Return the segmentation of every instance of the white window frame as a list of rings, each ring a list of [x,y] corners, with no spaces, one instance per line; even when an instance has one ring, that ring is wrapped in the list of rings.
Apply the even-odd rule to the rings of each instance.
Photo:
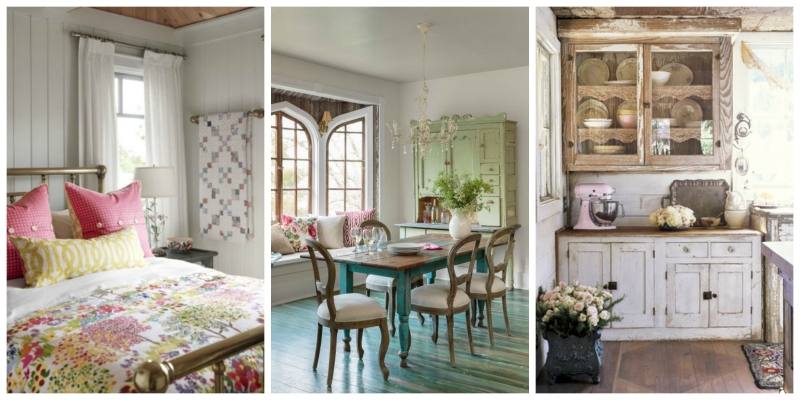
[[[373,105],[337,116],[330,122],[328,131],[321,134],[318,128],[318,124],[310,114],[289,102],[279,102],[271,105],[271,113],[282,112],[301,122],[305,127],[311,137],[312,155],[312,160],[314,164],[312,168],[312,214],[319,215],[327,209],[327,180],[323,180],[327,175],[327,144],[329,136],[333,133],[333,129],[346,122],[363,118],[365,122],[365,193],[364,203],[366,208],[372,208],[374,200],[374,162],[373,151],[374,147],[373,120]],[[268,149],[270,155],[273,149]]]
[[[541,46],[550,56],[550,94],[551,98],[550,107],[550,179],[552,179],[552,192],[553,196],[541,201],[538,191],[539,185],[539,175],[536,173],[536,208],[537,222],[542,221],[563,211],[564,206],[563,187],[562,156],[561,146],[562,140],[561,117],[561,100],[560,43],[554,35],[543,34],[537,31],[537,46],[535,59],[538,63],[538,47]],[[536,137],[537,161],[539,156],[539,134],[544,128],[543,122],[536,117]],[[536,102],[540,101],[537,95]],[[538,113],[538,103],[536,108]]]

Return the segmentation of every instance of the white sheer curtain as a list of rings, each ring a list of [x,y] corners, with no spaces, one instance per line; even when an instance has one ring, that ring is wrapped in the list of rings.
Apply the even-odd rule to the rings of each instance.
[[[80,37],[79,42],[78,69],[78,118],[79,162],[81,166],[104,165],[108,168],[104,181],[106,191],[116,190],[117,164],[117,149],[116,122],[114,94],[114,64],[115,48],[113,43]],[[92,177],[88,179],[97,180]]]
[[[184,141],[181,80],[182,57],[145,51],[143,60],[145,107],[145,125],[148,160],[149,163],[158,166],[170,166],[175,168],[178,184],[178,197],[159,199],[159,210],[167,216],[164,238],[180,235],[184,236],[188,235],[188,224],[185,152]]]

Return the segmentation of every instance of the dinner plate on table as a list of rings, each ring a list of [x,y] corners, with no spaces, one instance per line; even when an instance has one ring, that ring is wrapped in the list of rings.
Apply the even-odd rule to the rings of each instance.
[[[425,244],[419,243],[396,243],[394,244],[390,244],[386,247],[390,254],[395,255],[415,255],[419,253],[423,248]]]

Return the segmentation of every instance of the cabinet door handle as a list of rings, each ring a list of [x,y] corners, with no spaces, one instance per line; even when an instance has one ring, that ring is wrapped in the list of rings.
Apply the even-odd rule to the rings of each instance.
[[[574,142],[572,141],[568,141],[568,147],[572,148],[574,146]]]
[[[717,298],[717,294],[716,293],[712,293],[712,298]]]
[[[703,292],[703,300],[709,300],[711,299],[713,294],[712,293],[711,291],[707,291]]]
[[[721,147],[721,141],[719,140],[718,139],[715,143],[716,147]]]
[[[691,250],[687,247],[689,246],[683,246],[682,251],[685,253],[689,253],[690,251]]]
[[[603,285],[603,288],[609,290],[617,290],[617,282],[615,281],[609,281],[607,284]]]
[[[643,105],[644,108],[650,108],[650,103],[648,102],[644,102]]]
[[[732,246],[728,246],[727,250],[729,253],[733,253],[735,252],[735,248]]]

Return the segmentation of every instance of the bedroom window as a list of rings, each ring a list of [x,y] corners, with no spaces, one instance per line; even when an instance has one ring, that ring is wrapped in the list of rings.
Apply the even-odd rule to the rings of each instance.
[[[115,77],[115,102],[117,133],[117,167],[118,171],[116,187],[122,187],[133,181],[135,168],[146,165],[147,161],[145,133],[145,118],[144,84],[142,75],[116,72]]]
[[[271,113],[272,142],[271,167],[271,193],[272,217],[274,221],[279,221],[281,214],[300,216],[309,215],[312,211],[312,147],[308,129],[296,119],[282,112]]]
[[[365,137],[364,130],[366,121],[362,118],[357,120],[348,121],[337,126],[328,137],[327,146],[327,214],[332,215],[338,211],[348,211],[364,209],[365,185],[364,175],[365,165]]]

